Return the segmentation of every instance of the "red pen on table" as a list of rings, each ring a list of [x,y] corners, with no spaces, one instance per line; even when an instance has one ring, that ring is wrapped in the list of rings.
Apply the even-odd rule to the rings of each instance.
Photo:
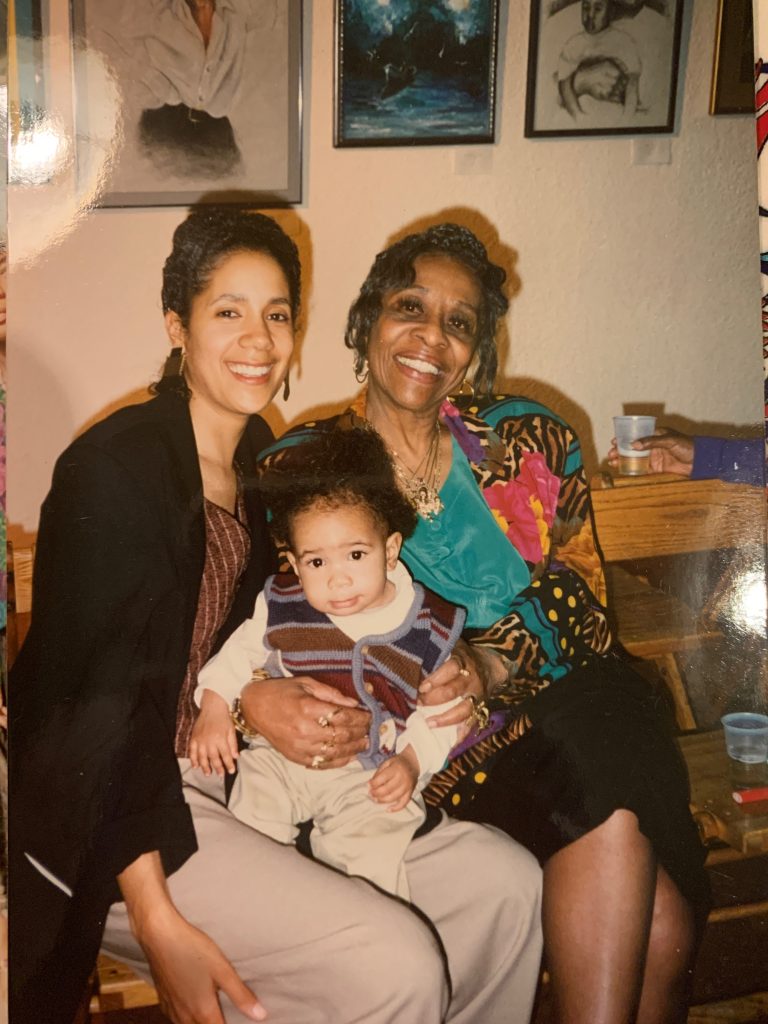
[[[763,800],[768,800],[768,786],[764,786],[743,790],[733,791],[732,796],[733,800],[739,804],[755,802]]]

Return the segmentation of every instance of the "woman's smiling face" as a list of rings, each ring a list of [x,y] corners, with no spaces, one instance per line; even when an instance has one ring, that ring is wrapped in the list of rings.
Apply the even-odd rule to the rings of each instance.
[[[414,412],[422,412],[431,408],[438,409],[445,397],[458,391],[476,349],[481,297],[481,289],[473,273],[462,263],[446,256],[426,254],[414,260],[415,279],[412,285],[385,293],[382,302],[382,310],[371,332],[367,352],[369,367],[369,392]]]
[[[288,284],[278,263],[264,252],[238,251],[225,257],[214,269],[205,287],[192,301],[188,329],[184,329],[176,313],[166,313],[166,325],[172,341],[183,346],[186,355],[185,374],[194,404],[207,406],[208,411],[247,417],[264,409],[275,395],[287,372],[294,344],[294,328]]]

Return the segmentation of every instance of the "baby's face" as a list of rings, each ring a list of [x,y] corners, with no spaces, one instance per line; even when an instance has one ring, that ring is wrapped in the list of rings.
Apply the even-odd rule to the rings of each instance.
[[[401,544],[400,533],[384,537],[380,526],[366,509],[346,506],[335,508],[312,508],[295,516],[291,523],[292,549],[288,557],[303,586],[307,600],[315,609],[329,615],[344,616],[381,607],[390,601],[394,591],[387,579],[387,570],[395,567]]]

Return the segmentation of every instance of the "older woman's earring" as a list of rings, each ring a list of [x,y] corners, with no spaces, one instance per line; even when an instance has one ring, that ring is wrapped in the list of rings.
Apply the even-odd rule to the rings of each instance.
[[[183,373],[186,357],[185,350],[180,345],[172,348],[165,362],[162,374],[162,379],[177,378],[183,377]]]
[[[470,384],[466,377],[462,380],[459,392],[459,394],[475,397],[475,392],[474,385]],[[467,391],[464,390],[465,385],[467,386]]]
[[[355,377],[359,384],[363,384],[367,381],[369,373],[368,359],[365,359],[361,369],[355,371]]]
[[[285,378],[284,382],[283,391],[282,397],[283,401],[287,401],[290,395],[290,371],[288,371]]]

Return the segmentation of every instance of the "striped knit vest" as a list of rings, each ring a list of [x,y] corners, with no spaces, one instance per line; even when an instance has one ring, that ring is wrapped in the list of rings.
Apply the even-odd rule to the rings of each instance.
[[[375,767],[383,759],[378,740],[380,728],[386,719],[393,718],[399,731],[415,707],[421,680],[449,657],[464,624],[466,613],[414,581],[414,600],[404,621],[389,633],[366,636],[355,642],[332,623],[328,616],[309,606],[299,579],[290,573],[268,578],[264,590],[268,611],[265,645],[270,653],[268,667],[278,653],[284,670],[294,676],[306,675],[333,686],[346,695],[354,698],[372,713],[369,752],[359,759],[368,767]]]

